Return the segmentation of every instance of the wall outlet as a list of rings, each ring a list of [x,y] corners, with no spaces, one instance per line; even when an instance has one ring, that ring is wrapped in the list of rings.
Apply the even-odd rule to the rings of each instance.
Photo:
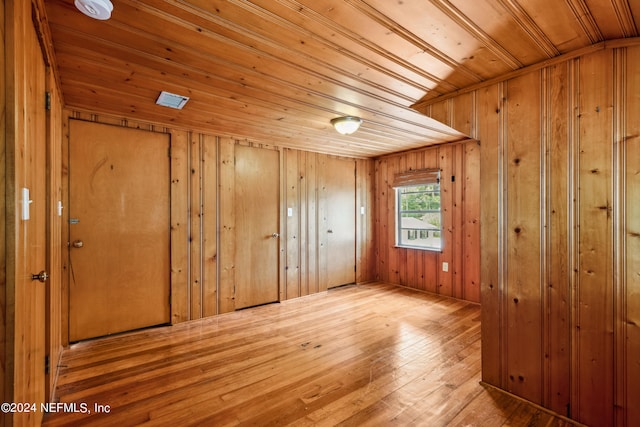
[[[444,272],[448,272],[448,264],[447,262],[443,262],[442,265],[442,271]]]

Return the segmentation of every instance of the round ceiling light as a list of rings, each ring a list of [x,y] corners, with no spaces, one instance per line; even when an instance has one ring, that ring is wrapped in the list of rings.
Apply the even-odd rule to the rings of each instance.
[[[345,116],[332,119],[331,123],[339,134],[347,135],[351,134],[358,130],[359,127],[362,122],[361,118],[353,116]]]
[[[113,7],[112,3],[108,0],[75,0],[74,3],[77,9],[86,15],[92,18],[99,20],[106,20],[110,18]]]

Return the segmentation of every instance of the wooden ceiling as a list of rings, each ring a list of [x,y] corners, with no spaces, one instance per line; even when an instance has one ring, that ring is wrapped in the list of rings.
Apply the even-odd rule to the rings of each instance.
[[[371,157],[437,143],[460,140],[465,136],[411,109],[416,103],[445,95],[522,68],[606,40],[638,36],[640,25],[640,0],[162,0],[113,0],[114,10],[110,21],[97,21],[83,15],[73,6],[73,0],[46,0],[46,12],[66,107],[249,140],[266,144],[357,157]],[[336,134],[329,122],[333,117],[352,114],[363,118],[361,129],[350,137]],[[191,97],[182,111],[159,106],[154,103],[162,90]]]

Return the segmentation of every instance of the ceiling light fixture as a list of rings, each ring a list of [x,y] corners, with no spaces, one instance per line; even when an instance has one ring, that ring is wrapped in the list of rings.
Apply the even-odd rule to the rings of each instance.
[[[353,116],[345,116],[332,119],[331,123],[339,134],[347,135],[351,134],[358,130],[362,122],[361,118]]]
[[[99,20],[108,20],[110,17],[113,10],[113,6],[110,0],[75,0],[74,3],[78,10],[84,14],[92,18]]]

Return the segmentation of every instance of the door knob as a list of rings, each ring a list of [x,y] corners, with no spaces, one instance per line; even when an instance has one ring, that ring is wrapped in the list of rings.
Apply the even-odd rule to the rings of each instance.
[[[274,233],[270,236],[273,238],[278,238],[279,236],[279,234],[278,233]]]
[[[37,280],[43,283],[47,281],[48,277],[49,277],[47,272],[44,270],[37,274],[32,274],[31,280]]]
[[[82,248],[83,246],[83,241],[79,240],[75,240],[72,244],[74,248]]]

